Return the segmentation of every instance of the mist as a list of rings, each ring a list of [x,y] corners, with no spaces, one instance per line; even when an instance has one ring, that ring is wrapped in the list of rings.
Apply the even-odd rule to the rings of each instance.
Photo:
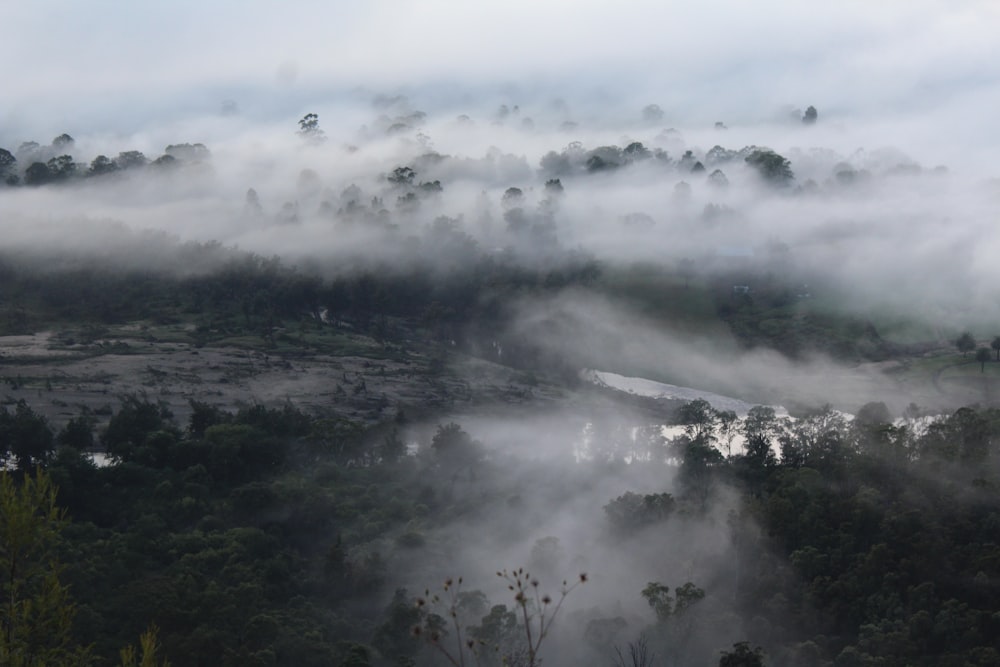
[[[96,156],[138,149],[153,160],[167,145],[194,142],[207,146],[210,156],[168,168],[147,167],[61,184],[5,189],[0,200],[6,247],[27,256],[39,251],[93,253],[107,264],[139,265],[165,250],[139,251],[138,238],[217,244],[314,267],[329,276],[363,266],[391,271],[467,265],[479,254],[509,253],[531,266],[555,266],[581,252],[607,268],[653,265],[676,271],[685,261],[694,264],[698,278],[757,286],[779,270],[787,284],[862,318],[873,312],[896,312],[945,340],[958,330],[994,321],[998,314],[991,212],[997,196],[988,166],[959,157],[954,163],[915,134],[879,124],[828,119],[821,108],[819,123],[807,127],[793,117],[743,126],[668,126],[664,118],[644,119],[641,106],[627,116],[565,126],[573,106],[467,108],[463,116],[425,114],[409,98],[369,98],[333,115],[318,114],[325,141],[310,144],[297,134],[296,118],[264,126],[238,116],[185,123],[172,140],[161,128],[114,140],[105,135],[76,134],[72,152],[81,172]],[[826,377],[833,367],[821,359],[786,370],[772,366],[766,382],[757,371],[741,371],[753,355],[731,364],[728,355],[740,353],[725,335],[699,340],[681,340],[630,312],[627,304],[588,300],[570,292],[547,297],[544,312],[572,312],[584,328],[626,341],[629,368],[672,366],[671,377],[759,400],[776,400],[763,385],[801,386],[789,377]],[[788,159],[794,176],[779,186],[765,182],[742,158],[754,147],[766,147]],[[517,331],[533,319],[527,304],[509,326]],[[652,361],[685,358],[700,347],[701,365]],[[594,169],[588,158],[602,154],[615,168]],[[389,182],[396,168],[412,169],[407,182]],[[578,358],[597,368],[603,359],[593,352]],[[621,149],[640,142],[645,152],[631,157]],[[552,179],[560,179],[561,192],[545,189]]]
[[[435,405],[401,428],[415,460],[431,466],[434,427],[455,420],[487,451],[477,479],[466,469],[425,482],[454,513],[446,526],[414,525],[374,541],[351,534],[353,553],[391,552],[392,585],[414,591],[462,575],[496,602],[511,603],[494,570],[530,564],[548,587],[587,571],[590,581],[572,592],[563,615],[579,625],[607,621],[616,632],[581,647],[569,633],[552,639],[553,664],[609,659],[596,646],[632,641],[655,617],[639,593],[648,582],[696,582],[721,600],[735,595],[739,576],[726,566],[738,551],[732,519],[744,510],[737,490],[720,482],[695,513],[623,535],[606,515],[608,503],[628,493],[684,495],[678,461],[663,455],[657,467],[580,460],[595,429],[633,434],[675,422],[674,403],[643,411],[631,395],[590,385],[592,370],[669,383],[805,415],[881,402],[895,418],[912,404],[941,412],[992,397],[977,386],[950,394],[905,377],[923,354],[949,346],[965,330],[982,342],[1000,333],[1000,236],[994,232],[1000,193],[1000,139],[993,116],[1000,103],[1000,8],[987,0],[801,4],[773,0],[750,4],[628,1],[458,4],[446,2],[175,2],[163,7],[62,1],[0,6],[1,57],[10,70],[0,97],[0,144],[17,162],[0,168],[0,252],[4,266],[51,276],[88,268],[186,280],[215,275],[248,255],[270,259],[323,285],[370,275],[457,292],[470,285],[472,322],[443,325],[434,334],[454,386],[485,373],[468,360],[490,364],[482,405],[435,386]],[[316,413],[331,396],[319,379],[268,377],[239,387],[240,400],[297,401]],[[737,620],[697,640],[714,650],[744,638],[748,630]],[[762,304],[779,314],[748,334],[739,310]],[[820,326],[849,331],[828,346],[814,344]],[[391,542],[411,533],[422,536],[418,557]],[[504,292],[490,281],[503,270],[525,280]],[[43,171],[65,154],[75,165],[65,177]],[[402,404],[407,391],[391,386],[381,397]],[[182,416],[188,396],[163,395]],[[307,321],[327,324],[317,302]],[[420,348],[420,364],[440,359]]]

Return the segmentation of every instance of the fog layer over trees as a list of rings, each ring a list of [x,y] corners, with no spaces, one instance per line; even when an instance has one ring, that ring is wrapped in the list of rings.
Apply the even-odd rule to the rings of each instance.
[[[689,9],[626,1],[614,14],[593,4],[366,3],[354,7],[179,5],[83,15],[72,3],[0,9],[5,63],[35,52],[34,76],[13,75],[0,107],[0,660],[13,665],[635,665],[640,666],[1000,665],[998,513],[1000,480],[1000,295],[994,222],[1000,191],[991,111],[1000,98],[992,73],[1000,15],[986,2],[799,8],[771,0],[749,9],[711,1]],[[39,44],[41,34],[78,54],[74,68]],[[109,43],[129,57],[106,58]]]

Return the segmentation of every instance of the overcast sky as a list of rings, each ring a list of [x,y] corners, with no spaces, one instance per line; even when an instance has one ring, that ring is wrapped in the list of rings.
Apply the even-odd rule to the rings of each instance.
[[[364,0],[264,2],[245,0],[175,0],[168,2],[43,0],[0,3],[0,53],[5,71],[0,106],[0,139],[30,135],[48,139],[54,125],[76,132],[135,128],[218,111],[223,99],[236,99],[242,112],[262,121],[292,114],[362,88],[385,91],[422,89],[438,102],[453,103],[492,87],[524,93],[538,91],[596,103],[655,101],[680,113],[723,117],[763,115],[780,104],[815,105],[827,115],[929,112],[963,111],[966,127],[986,128],[999,104],[1000,4],[992,0],[905,0],[810,2],[781,0],[676,2],[660,0],[507,0],[500,2],[437,0]]]

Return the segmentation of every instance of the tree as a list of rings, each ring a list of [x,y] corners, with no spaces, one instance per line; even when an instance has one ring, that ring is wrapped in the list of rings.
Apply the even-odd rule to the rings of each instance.
[[[60,155],[49,160],[46,164],[52,181],[61,181],[66,180],[76,174],[77,166],[71,155]]]
[[[438,425],[437,431],[432,440],[431,447],[436,457],[448,466],[458,468],[478,461],[482,456],[482,444],[476,441],[455,422],[444,425]]]
[[[13,414],[8,413],[6,408],[0,408],[0,436],[13,459],[19,471],[27,472],[38,466],[47,464],[54,450],[54,441],[53,434],[45,418],[35,413],[22,398],[17,404]]]
[[[976,350],[975,360],[981,364],[981,373],[984,373],[985,367],[985,363],[991,360],[991,354],[989,349],[985,347],[981,347]]]
[[[789,160],[769,149],[757,149],[745,158],[745,162],[756,170],[765,181],[775,186],[786,186],[791,183],[794,177]]]
[[[802,118],[803,123],[808,125],[813,124],[817,121],[818,115],[816,108],[813,106],[809,106],[806,110]]]
[[[114,159],[115,165],[120,169],[126,170],[146,166],[149,162],[148,158],[140,151],[133,150],[119,153],[118,157]]]
[[[0,147],[0,179],[11,184],[11,179],[15,177],[16,157],[9,151]]]
[[[215,425],[229,422],[233,416],[216,406],[209,403],[198,401],[194,399],[189,399],[189,405],[192,412],[188,422],[188,432],[192,437],[199,438],[204,437],[205,431],[210,427]]]
[[[52,147],[62,150],[72,149],[75,144],[74,138],[67,134],[63,133],[53,139],[51,143]]]
[[[521,568],[509,573],[505,570],[496,574],[509,584],[508,588],[515,593],[514,599],[522,620],[522,628],[525,635],[528,667],[534,667],[540,662],[539,651],[567,596],[574,589],[587,581],[587,575],[582,572],[574,584],[570,585],[563,581],[559,599],[554,601],[550,596],[541,594],[539,588],[539,582]]]
[[[118,165],[111,159],[104,155],[99,155],[92,161],[88,170],[88,174],[94,176],[104,175],[115,171],[118,169]]]
[[[407,454],[407,446],[404,440],[399,436],[398,429],[394,429],[384,437],[378,449],[378,458],[385,463],[395,463],[403,459]]]
[[[461,593],[462,580],[446,579],[441,595],[426,590],[424,596],[416,599],[420,623],[412,628],[411,636],[420,638],[454,667],[463,667],[475,660],[476,664],[495,665],[498,658],[503,665],[522,665],[534,667],[541,663],[540,650],[569,593],[589,579],[586,573],[581,573],[573,584],[563,581],[558,598],[541,592],[540,581],[522,567],[510,572],[503,570],[496,573],[514,595],[514,607],[510,610],[504,605],[494,605],[478,626],[466,627],[468,617],[482,614],[489,602],[481,592]],[[439,608],[444,614],[436,613]]]
[[[415,630],[421,623],[421,609],[412,603],[405,589],[397,589],[391,601],[384,612],[386,620],[374,629],[372,644],[383,656],[399,665],[412,664],[412,659],[418,651],[420,636]]]
[[[732,651],[724,651],[719,661],[719,667],[764,667],[763,654],[763,649],[759,647],[751,649],[747,641],[735,643]]]
[[[641,142],[632,142],[625,147],[623,154],[628,161],[643,160],[650,158],[652,154]]]
[[[118,461],[127,461],[133,459],[140,447],[144,445],[148,436],[158,431],[170,431],[175,430],[170,421],[172,415],[164,404],[150,403],[145,396],[128,395],[121,398],[121,408],[110,420],[101,438],[109,456]]]
[[[996,360],[1000,362],[1000,336],[995,337],[991,343],[991,347],[996,353]]]
[[[891,415],[888,408],[884,402],[879,401],[877,402],[869,402],[860,407],[855,417],[854,423],[863,426],[883,426],[892,422]]]
[[[323,143],[326,139],[325,134],[319,126],[319,118],[317,114],[313,113],[307,113],[298,123],[300,128],[298,133],[308,144],[317,145]]]
[[[52,179],[51,172],[46,164],[42,162],[33,162],[25,171],[25,184],[35,186],[48,184]]]
[[[396,167],[386,178],[388,182],[396,186],[404,187],[412,185],[412,184],[417,173],[413,169],[407,166]]]
[[[179,162],[174,156],[165,154],[152,161],[151,166],[163,169],[171,169],[177,167]]]
[[[955,345],[960,352],[965,356],[976,347],[976,342],[972,335],[968,332],[964,332],[955,340]]]
[[[557,177],[569,174],[573,169],[573,165],[569,157],[566,153],[557,153],[554,151],[548,151],[540,160],[540,167],[545,174],[551,177]]]
[[[140,644],[138,652],[135,646],[130,645],[120,651],[121,667],[170,667],[170,663],[166,659],[158,660],[157,655],[161,648],[159,641],[159,628],[154,624],[140,635]]]
[[[585,165],[588,172],[594,173],[613,170],[619,167],[619,163],[607,158],[605,153],[601,154],[597,152],[602,149],[595,149],[585,162]]]
[[[678,423],[685,425],[685,434],[693,440],[700,440],[707,443],[715,440],[714,431],[717,423],[718,415],[710,403],[703,399],[695,399],[684,404],[678,409],[677,416]]]
[[[720,188],[725,188],[730,184],[724,172],[719,169],[714,169],[709,175],[707,180],[710,185]]]
[[[524,199],[523,192],[520,188],[514,187],[509,187],[504,193],[501,198],[501,203],[505,210],[508,210],[522,206]]]
[[[93,429],[94,427],[94,419],[86,415],[81,415],[68,421],[61,431],[57,434],[57,441],[59,445],[72,448],[82,452],[90,450],[94,445]]]
[[[619,646],[615,645],[615,667],[648,667],[655,664],[656,653],[649,650],[648,643],[645,635],[641,635],[635,642],[630,642],[628,646],[628,656],[624,654]]]
[[[24,164],[30,164],[37,161],[42,161],[48,157],[43,150],[39,143],[34,141],[27,141],[21,143],[15,152],[15,156],[18,161]]]
[[[352,642],[346,647],[343,657],[338,667],[371,667],[371,660],[368,648],[364,645]]]
[[[641,594],[656,614],[658,621],[664,622],[683,613],[692,606],[705,597],[705,591],[689,581],[676,589],[674,596],[670,595],[670,587],[657,582],[649,582],[646,587],[642,590]]]
[[[260,202],[259,196],[257,192],[254,188],[249,188],[245,196],[244,211],[248,217],[258,218],[263,215],[263,208]]]
[[[26,476],[19,485],[11,474],[5,471],[0,474],[0,664],[15,667],[50,665],[75,665],[86,652],[72,645],[71,631],[75,608],[69,597],[68,587],[59,582],[62,568],[54,553],[59,534],[66,523],[64,511],[56,505],[56,488],[44,472]]]
[[[632,531],[638,528],[664,521],[672,515],[676,504],[671,494],[667,493],[641,495],[633,492],[627,492],[610,502],[603,508],[613,528],[622,532]]]

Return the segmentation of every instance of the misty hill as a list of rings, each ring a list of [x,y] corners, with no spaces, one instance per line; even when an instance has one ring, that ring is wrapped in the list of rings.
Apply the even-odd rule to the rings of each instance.
[[[424,111],[404,96],[382,95],[339,115],[311,111],[272,125],[257,125],[234,109],[165,141],[162,132],[113,137],[76,129],[45,144],[19,139],[0,152],[0,379],[4,519],[35,516],[24,545],[37,569],[16,571],[0,588],[34,605],[44,622],[6,612],[13,639],[0,639],[0,657],[29,646],[54,664],[111,664],[144,633],[176,665],[642,664],[647,665],[986,665],[998,662],[995,534],[1000,376],[989,237],[981,234],[996,194],[963,164],[929,167],[895,147],[857,148],[860,136],[811,106],[765,122],[668,123],[669,110],[647,103],[628,116],[604,117],[537,100]],[[66,507],[69,520],[39,510]]]

